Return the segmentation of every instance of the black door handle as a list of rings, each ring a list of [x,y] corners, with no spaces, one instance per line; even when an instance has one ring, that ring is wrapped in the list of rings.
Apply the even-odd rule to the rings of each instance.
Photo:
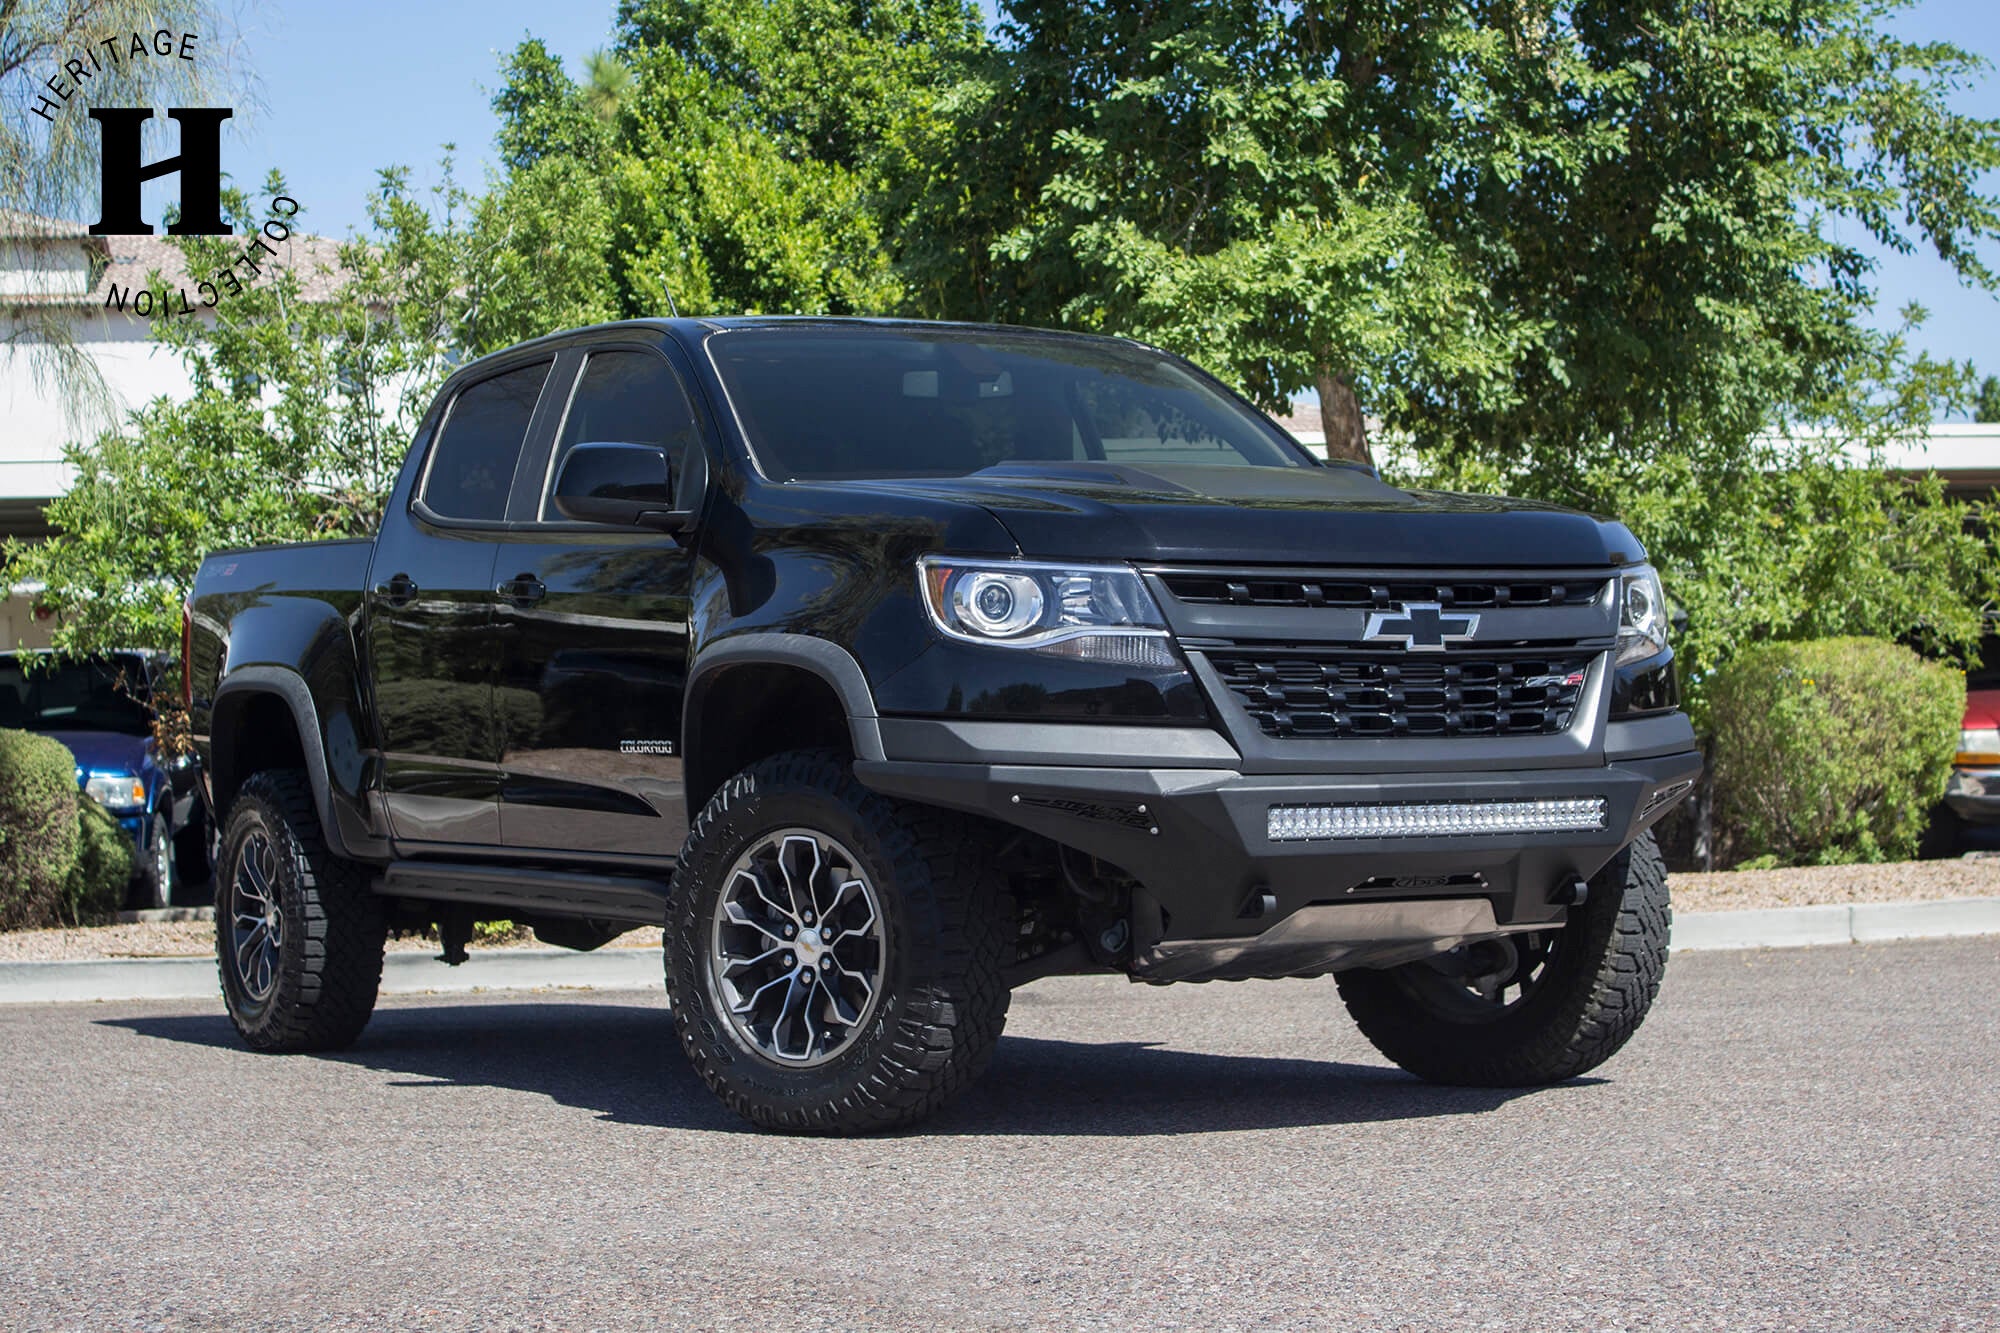
[[[375,591],[379,599],[391,606],[399,607],[407,604],[414,599],[419,590],[417,584],[405,573],[398,573],[390,578],[386,583],[378,585]]]
[[[534,573],[522,573],[496,587],[498,595],[512,605],[526,607],[540,601],[546,593],[546,587]]]

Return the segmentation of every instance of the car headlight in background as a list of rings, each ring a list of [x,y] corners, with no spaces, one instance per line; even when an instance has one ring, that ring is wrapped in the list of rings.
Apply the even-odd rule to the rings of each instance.
[[[1954,761],[1957,766],[1970,767],[2000,767],[2000,729],[1990,728],[1962,729],[1958,752]]]
[[[86,794],[110,812],[123,814],[144,808],[146,797],[144,781],[135,775],[94,773],[86,778],[83,788]]]
[[[1080,660],[1135,668],[1168,669],[1182,666],[1167,635],[1163,617],[1136,571],[1126,566],[965,560],[929,555],[919,560],[919,580],[927,613],[941,633],[964,642],[1041,652]]]
[[[1663,590],[1657,572],[1650,566],[1642,565],[1621,572],[1616,583],[1618,618],[1616,665],[1621,666],[1657,655],[1667,649],[1667,612]]]

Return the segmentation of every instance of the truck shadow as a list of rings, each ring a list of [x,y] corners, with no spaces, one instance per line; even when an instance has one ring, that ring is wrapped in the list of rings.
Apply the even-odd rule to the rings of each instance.
[[[1138,1136],[1318,1126],[1479,1114],[1535,1090],[1442,1088],[1426,1085],[1390,1067],[1301,1058],[1229,1055],[1173,1050],[1148,1042],[1090,1043],[1007,1036],[980,1083],[944,1111],[908,1133],[931,1135]],[[664,1007],[569,1000],[555,1003],[478,1002],[382,1008],[353,1049],[313,1058],[390,1074],[389,1087],[489,1087],[543,1096],[617,1123],[714,1132],[755,1132],[721,1107],[685,1064]],[[227,1017],[217,1016],[135,1016],[99,1021],[152,1039],[241,1051]]]

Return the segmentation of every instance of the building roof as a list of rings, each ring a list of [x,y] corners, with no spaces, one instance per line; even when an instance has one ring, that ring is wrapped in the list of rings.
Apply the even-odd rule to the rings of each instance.
[[[0,242],[13,238],[75,242],[95,255],[96,279],[84,291],[0,292],[0,305],[15,307],[36,306],[74,306],[101,309],[109,304],[113,287],[126,288],[162,284],[170,290],[186,287],[195,301],[198,278],[190,276],[180,250],[168,236],[94,236],[81,224],[0,208]],[[328,301],[345,281],[339,266],[339,242],[316,235],[296,232],[284,242],[268,242],[279,254],[275,261],[259,252],[257,257],[292,269],[299,275],[305,301]],[[160,273],[160,284],[149,284],[149,274]],[[246,270],[238,268],[239,278],[250,278]]]

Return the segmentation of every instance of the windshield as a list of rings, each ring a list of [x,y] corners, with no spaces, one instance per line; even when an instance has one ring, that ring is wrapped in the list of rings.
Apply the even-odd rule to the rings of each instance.
[[[106,731],[143,736],[151,730],[152,714],[142,699],[148,685],[142,661],[137,657],[115,656],[99,659],[28,662],[18,657],[0,657],[0,727],[34,731]]]
[[[764,472],[778,480],[964,475],[1005,463],[1058,461],[1120,464],[1303,467],[1311,460],[1263,416],[1164,354],[1112,340],[996,330],[810,325],[729,330],[708,339],[709,352]]]

